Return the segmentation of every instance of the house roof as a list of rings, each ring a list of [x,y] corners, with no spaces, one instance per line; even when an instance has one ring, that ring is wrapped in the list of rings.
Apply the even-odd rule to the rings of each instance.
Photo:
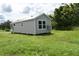
[[[43,15],[47,16],[51,21],[50,17],[49,17],[44,13],[42,13],[42,14],[34,16],[30,16],[32,17],[25,19],[27,18],[19,19],[16,21],[11,24],[13,24],[21,22],[30,21],[28,20],[33,20]],[[23,19],[24,19],[24,20],[23,21]]]

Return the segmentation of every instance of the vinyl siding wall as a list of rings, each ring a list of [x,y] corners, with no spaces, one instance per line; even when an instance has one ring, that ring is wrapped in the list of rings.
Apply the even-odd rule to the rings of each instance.
[[[14,27],[13,25],[14,28],[14,32],[21,33],[31,34],[35,34],[35,30],[34,32],[35,29],[34,24],[35,26],[35,21],[33,20],[29,20],[31,21],[22,22],[16,23]]]
[[[27,20],[23,22],[15,23],[15,26],[13,26],[13,32],[21,33],[32,34],[37,34],[46,33],[50,32],[52,28],[51,24],[51,20],[45,15],[44,14],[32,20],[28,20],[27,22]],[[38,26],[38,21],[46,21],[46,28],[44,29],[40,29],[38,28],[39,24]],[[22,23],[24,24],[21,24]],[[23,26],[22,27],[22,25],[23,25]]]
[[[37,34],[46,33],[50,32],[52,28],[51,24],[51,20],[45,15],[41,16],[36,20],[36,32]],[[39,24],[38,26],[38,21],[46,21],[46,29],[40,29],[38,28]],[[50,28],[47,27],[51,26],[50,27]]]

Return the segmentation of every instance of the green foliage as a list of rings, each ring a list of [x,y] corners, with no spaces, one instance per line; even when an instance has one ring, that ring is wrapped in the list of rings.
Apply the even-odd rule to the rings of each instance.
[[[0,24],[0,29],[2,30],[9,31],[10,29],[10,25],[11,21],[7,20],[6,22]]]
[[[73,26],[79,26],[79,3],[75,3],[73,4],[65,4],[64,6],[60,6],[60,7],[55,9],[53,18],[52,18],[57,24],[56,25],[56,29],[63,29],[64,31],[64,29],[68,30],[73,28]],[[52,22],[53,22],[53,21],[52,20]]]
[[[26,56],[66,56],[64,55],[68,56],[73,55],[71,56],[76,56],[78,55],[79,57],[79,30],[67,31],[63,31],[53,30],[50,35],[45,35],[47,34],[43,35],[36,35],[38,36],[30,35],[16,34],[11,34],[10,32],[0,31],[0,55],[3,55],[6,56],[4,55],[9,56],[23,56],[21,55]]]
[[[52,28],[56,28],[57,22],[53,20],[54,19],[52,15],[49,15],[49,16],[52,20],[51,21]]]

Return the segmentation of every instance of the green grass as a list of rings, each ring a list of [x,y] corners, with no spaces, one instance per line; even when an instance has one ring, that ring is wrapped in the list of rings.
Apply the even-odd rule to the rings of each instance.
[[[11,55],[14,56],[35,56],[33,55],[38,56],[67,56],[65,55],[70,56],[76,56],[78,55],[79,57],[79,30],[69,31],[62,31],[52,30],[52,34],[46,35],[36,35],[38,36],[30,35],[16,34],[11,34],[10,32],[0,31],[0,55],[11,56]]]

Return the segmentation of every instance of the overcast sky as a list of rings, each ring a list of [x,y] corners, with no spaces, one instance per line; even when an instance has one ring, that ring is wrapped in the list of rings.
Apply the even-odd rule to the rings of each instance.
[[[21,19],[27,17],[31,16],[32,14],[32,16],[42,13],[46,13],[47,14],[53,12],[55,8],[58,8],[61,4],[62,3],[57,3],[56,4],[57,0],[0,0],[0,20],[9,20],[7,19],[14,21],[21,18]],[[68,0],[64,1],[66,2]],[[61,1],[62,0],[60,0],[60,1]],[[54,3],[53,4],[53,2],[54,2]]]

